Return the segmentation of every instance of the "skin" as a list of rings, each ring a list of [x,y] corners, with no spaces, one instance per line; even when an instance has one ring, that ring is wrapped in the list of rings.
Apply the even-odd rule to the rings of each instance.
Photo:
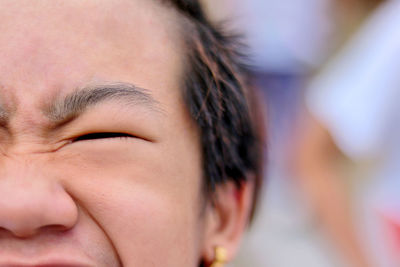
[[[345,182],[346,175],[340,166],[343,165],[343,161],[348,161],[335,144],[333,139],[326,128],[317,121],[317,120],[307,113],[302,125],[303,127],[299,132],[299,136],[297,150],[294,154],[295,171],[297,172],[301,188],[303,189],[327,233],[349,264],[355,267],[361,267],[376,266],[376,264],[371,263],[358,236],[352,214],[350,196],[347,188]]]
[[[197,266],[202,258],[209,264],[213,261],[215,245],[227,247],[229,260],[234,256],[247,221],[252,192],[250,184],[238,191],[231,183],[218,187],[215,205],[205,200],[202,191],[202,160],[200,150],[199,134],[183,103],[180,88],[183,70],[182,43],[175,12],[154,1],[142,0],[91,0],[67,1],[39,0],[34,2],[25,0],[0,0],[0,103],[4,110],[1,115],[0,142],[0,266],[32,266],[36,264],[71,262],[87,266]],[[62,121],[49,115],[49,109],[69,95],[83,88],[103,87],[115,83],[128,83],[147,90],[153,101],[129,101],[121,98],[109,99],[87,107],[81,112]],[[75,138],[100,132],[124,133],[130,136],[81,140]]]

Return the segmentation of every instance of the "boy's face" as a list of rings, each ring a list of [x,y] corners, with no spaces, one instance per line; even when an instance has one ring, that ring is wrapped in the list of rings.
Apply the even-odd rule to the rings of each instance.
[[[180,91],[183,68],[183,48],[174,12],[150,0],[77,0],[65,1],[43,0],[1,0],[0,5],[0,123],[0,266],[120,266],[195,266],[200,256],[205,228],[202,218],[202,175],[200,145],[198,133],[185,108]]]

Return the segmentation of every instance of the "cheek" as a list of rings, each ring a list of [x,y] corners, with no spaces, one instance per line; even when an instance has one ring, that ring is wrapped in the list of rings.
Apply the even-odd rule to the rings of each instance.
[[[94,215],[103,225],[119,254],[126,266],[195,266],[190,264],[196,257],[193,245],[198,243],[198,226],[197,217],[194,211],[190,210],[187,205],[178,204],[170,198],[163,197],[151,190],[138,187],[131,190],[118,191],[118,193],[112,194],[107,194],[101,201],[97,200],[96,203],[91,203],[91,208]],[[184,204],[185,200],[180,201]],[[170,248],[173,243],[173,249]]]
[[[88,143],[75,148],[73,154],[69,150],[61,157],[65,159],[61,168],[69,171],[64,182],[69,189],[109,237],[125,266],[186,266],[196,266],[198,257],[199,246],[202,236],[200,216],[201,201],[200,196],[200,177],[193,175],[194,166],[183,166],[173,158],[169,159],[160,155],[170,155],[166,153],[160,153],[159,148],[151,148],[142,143],[134,145],[135,149],[124,148],[127,145],[105,144],[96,148]]]

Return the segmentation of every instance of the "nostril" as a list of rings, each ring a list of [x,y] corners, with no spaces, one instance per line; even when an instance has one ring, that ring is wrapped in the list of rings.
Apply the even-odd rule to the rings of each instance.
[[[62,224],[49,224],[51,225],[46,225],[39,227],[23,227],[27,225],[13,228],[11,227],[4,228],[6,227],[0,227],[0,237],[11,236],[13,236],[17,238],[22,239],[30,238],[40,233],[42,234],[49,233],[63,233],[67,231],[72,228]]]
[[[9,232],[6,228],[2,227],[0,227],[0,238],[5,235],[9,234]]]
[[[36,235],[37,232],[36,229],[30,228],[24,228],[20,229],[16,229],[12,231],[12,235],[20,239],[25,239],[30,238],[35,235]]]
[[[0,227],[0,239],[14,237],[12,238],[16,238],[23,239],[28,238],[36,234],[34,233],[36,232],[28,231],[13,231],[9,229],[2,227]]]
[[[51,224],[53,225],[48,225],[40,227],[39,230],[39,231],[44,232],[64,232],[70,230],[71,228],[65,225],[59,224]]]

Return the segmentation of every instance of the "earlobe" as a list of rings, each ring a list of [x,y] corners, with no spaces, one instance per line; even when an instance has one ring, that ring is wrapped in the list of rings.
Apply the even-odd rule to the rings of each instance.
[[[216,248],[221,247],[226,250],[226,261],[231,261],[234,257],[236,253],[243,233],[248,223],[254,191],[254,186],[252,181],[245,182],[239,187],[233,182],[228,182],[217,186],[213,199],[213,204],[210,204],[207,210],[206,221],[205,241],[203,249],[203,257],[209,265],[215,261],[216,257]]]

